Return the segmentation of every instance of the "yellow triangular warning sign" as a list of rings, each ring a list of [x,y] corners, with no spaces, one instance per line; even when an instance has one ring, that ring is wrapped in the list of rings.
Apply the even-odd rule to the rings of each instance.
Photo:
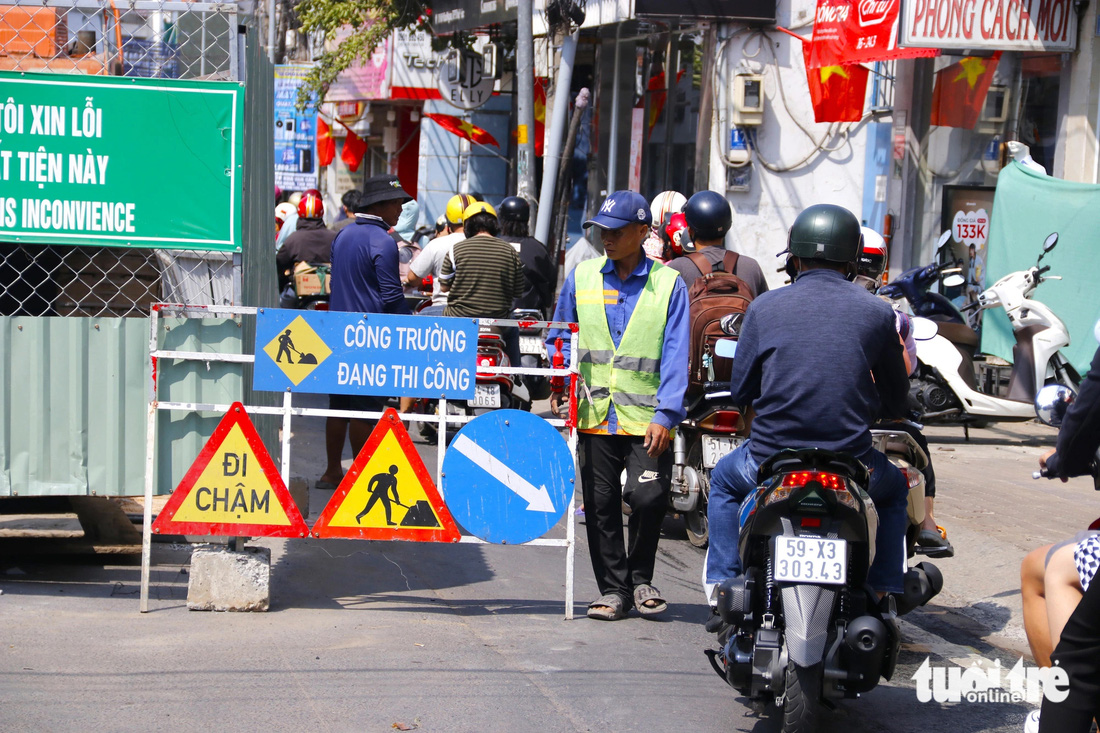
[[[213,434],[154,522],[152,532],[164,534],[211,535],[262,537],[305,537],[309,530],[241,403],[234,403],[218,425]]]
[[[395,410],[389,408],[384,414],[312,529],[313,537],[334,537],[365,539],[458,542],[460,533]]]

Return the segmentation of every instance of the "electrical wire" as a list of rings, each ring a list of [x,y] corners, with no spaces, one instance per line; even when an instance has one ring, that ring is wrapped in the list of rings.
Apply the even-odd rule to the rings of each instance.
[[[740,28],[721,42],[716,52],[718,63],[714,64],[712,84],[715,108],[718,109],[719,69],[730,41],[742,33],[749,32],[742,45],[742,59],[756,59],[766,45],[771,56],[771,63],[764,65],[773,67],[777,92],[782,106],[790,118],[814,146],[804,157],[792,164],[780,164],[769,161],[760,154],[756,130],[746,130],[746,137],[750,142],[751,159],[740,164],[729,160],[728,153],[723,152],[719,157],[727,169],[740,169],[752,164],[753,158],[766,169],[776,173],[790,172],[802,168],[819,154],[830,155],[851,145],[850,135],[872,117],[867,113],[859,122],[841,123],[831,123],[820,138],[801,121],[791,110],[784,89],[781,70],[771,37],[763,30]],[[720,139],[718,128],[718,114],[712,117],[712,137]],[[754,38],[758,39],[758,46],[754,52],[749,53],[748,42]],[[826,144],[835,137],[840,139],[833,145]],[[808,23],[801,27],[812,25]]]

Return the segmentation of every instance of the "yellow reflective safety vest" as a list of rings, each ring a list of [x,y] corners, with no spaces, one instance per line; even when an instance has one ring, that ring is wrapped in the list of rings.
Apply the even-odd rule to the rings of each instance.
[[[670,299],[679,276],[677,272],[657,262],[653,263],[647,282],[639,296],[618,347],[614,345],[607,320],[602,268],[607,261],[606,257],[584,261],[576,267],[575,281],[578,322],[578,363],[582,381],[578,394],[578,429],[598,428],[607,418],[609,407],[613,403],[620,431],[630,435],[644,435],[655,414],[666,321]]]

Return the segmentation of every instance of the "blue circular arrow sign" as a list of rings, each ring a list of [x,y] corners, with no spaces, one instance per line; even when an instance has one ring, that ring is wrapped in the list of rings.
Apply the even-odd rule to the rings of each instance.
[[[519,410],[498,410],[478,417],[468,423],[458,432],[445,453],[441,486],[446,504],[456,521],[470,533],[488,542],[504,544],[521,544],[542,536],[560,520],[574,489],[575,469],[573,458],[565,439],[543,419]]]

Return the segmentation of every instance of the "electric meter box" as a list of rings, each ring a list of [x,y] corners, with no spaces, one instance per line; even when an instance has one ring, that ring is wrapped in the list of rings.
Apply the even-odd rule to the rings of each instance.
[[[763,76],[755,74],[738,74],[733,77],[733,87],[731,91],[732,107],[732,121],[734,125],[742,127],[749,126],[758,126],[762,124],[764,108]]]

